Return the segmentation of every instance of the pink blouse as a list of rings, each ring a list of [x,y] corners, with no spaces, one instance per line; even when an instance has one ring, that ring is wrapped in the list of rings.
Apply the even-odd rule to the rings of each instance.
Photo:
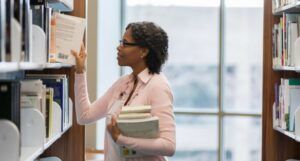
[[[168,82],[166,78],[162,73],[158,74],[149,74],[149,70],[146,68],[145,70],[138,74],[138,84],[127,105],[152,105],[151,115],[159,117],[159,123],[160,137],[153,139],[148,139],[134,138],[120,135],[115,143],[106,129],[105,136],[105,140],[104,151],[105,161],[116,161],[120,160],[133,161],[163,161],[165,160],[164,156],[171,156],[174,154],[176,145],[175,136],[175,123],[173,109],[173,96]],[[75,98],[76,114],[78,123],[84,125],[105,117],[108,122],[111,117],[108,117],[108,112],[115,102],[120,100],[124,102],[128,97],[134,85],[134,79],[132,74],[121,77],[104,95],[92,103],[91,104],[88,96],[86,74],[75,74]],[[147,155],[142,157],[128,158],[120,158],[114,145],[122,145]],[[119,109],[114,113],[117,114],[121,110]]]

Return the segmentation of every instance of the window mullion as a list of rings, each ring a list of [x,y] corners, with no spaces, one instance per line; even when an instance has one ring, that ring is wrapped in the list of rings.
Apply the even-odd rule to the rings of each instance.
[[[218,75],[219,79],[218,84],[219,93],[218,98],[218,107],[219,111],[218,120],[218,161],[222,161],[223,151],[223,107],[223,92],[224,86],[223,88],[223,83],[224,65],[224,45],[225,35],[224,31],[225,31],[224,21],[225,15],[224,17],[225,11],[224,12],[225,6],[225,0],[220,0],[220,6],[219,29],[219,66]]]

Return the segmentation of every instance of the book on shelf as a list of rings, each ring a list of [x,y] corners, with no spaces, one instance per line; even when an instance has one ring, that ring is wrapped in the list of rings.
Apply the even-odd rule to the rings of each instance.
[[[45,12],[45,7],[43,3],[41,3],[41,4],[37,2],[35,3],[34,4],[32,0],[31,3],[32,14],[33,16],[32,23],[36,25],[42,27],[40,28],[44,29],[45,23],[45,16],[44,18]]]
[[[0,3],[0,61],[4,61],[5,59],[5,43],[6,39],[5,32],[5,11],[6,13],[5,8],[5,1],[1,0]]]
[[[6,119],[11,121],[15,123],[18,128],[20,129],[20,82],[18,81],[9,81],[1,80],[0,83],[0,99],[1,103],[0,114],[0,119]]]
[[[151,106],[123,106],[120,113],[118,116],[117,121],[117,125],[123,135],[125,136],[137,138],[146,138],[148,139],[155,138],[159,137],[159,121],[158,117],[154,116],[151,115]],[[131,149],[130,149],[124,146],[120,146],[120,155],[125,158],[138,157],[143,155],[145,155],[135,150]]]
[[[48,138],[51,136],[52,128],[52,114],[53,94],[53,89],[51,88],[46,88],[46,87],[40,79],[35,79],[37,80],[22,80],[21,83],[21,108],[33,108],[37,109],[41,112],[44,117],[45,121],[46,133],[46,138]]]
[[[46,3],[46,0],[30,0],[30,4],[33,5],[44,5],[45,7]]]
[[[52,137],[51,136],[52,133],[53,129],[52,131],[53,125],[53,104],[54,92],[53,88],[47,88],[46,91],[46,119],[45,117],[46,123],[46,138]]]
[[[300,56],[298,52],[297,51],[297,45],[300,45],[294,42],[298,41],[297,40],[299,36],[300,20],[299,22],[300,16],[300,14],[290,13],[283,13],[283,15],[280,19],[280,21],[278,24],[274,24],[272,32],[273,39],[272,40],[272,49],[273,67],[280,66],[300,66]]]
[[[24,23],[22,23],[22,46],[21,61],[30,62],[32,61],[32,11],[30,7],[30,1],[28,0],[24,0],[23,3],[23,7],[24,11],[23,17]]]
[[[86,25],[86,20],[83,18],[76,17],[57,13],[54,15],[55,19],[51,21],[55,21],[55,32],[54,36],[55,42],[49,42],[51,43],[55,43],[56,52],[54,53],[50,53],[50,59],[49,57],[50,62],[59,62],[67,64],[75,65],[75,59],[73,55],[71,55],[71,49],[79,53],[80,49],[83,38]],[[54,44],[50,45],[51,46]]]
[[[273,115],[274,121],[281,129],[289,131],[295,131],[295,114],[296,110],[300,107],[300,99],[299,101],[300,93],[300,79],[296,78],[292,78],[286,79],[282,78],[281,80],[281,84],[279,86],[275,83],[275,99]]]
[[[33,107],[37,109],[45,116],[46,114],[46,87],[41,80],[37,79],[35,80],[22,80],[21,83],[21,107]]]
[[[5,2],[5,33],[6,37],[5,46],[5,57],[3,61],[10,62],[12,53],[12,22],[13,24],[12,20],[14,16],[13,15],[13,1],[11,0],[4,0]]]
[[[62,113],[61,116],[62,123],[61,126],[61,131],[62,131],[66,128],[69,123],[69,104],[68,85],[68,79],[66,75],[62,74],[26,74],[26,78],[29,79],[41,79],[44,85],[46,85],[47,88],[53,88],[53,100],[58,103],[61,108]]]

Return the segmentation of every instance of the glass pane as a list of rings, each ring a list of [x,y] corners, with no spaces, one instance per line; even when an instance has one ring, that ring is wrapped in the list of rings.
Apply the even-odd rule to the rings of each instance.
[[[245,117],[234,117],[230,116],[224,118],[224,138],[223,161],[260,161],[261,159],[261,118]]]
[[[220,0],[184,0],[127,0],[126,7],[126,19],[125,24],[134,21],[153,21],[165,29],[169,36],[169,59],[164,69],[164,72],[169,80],[173,90],[175,98],[175,107],[177,108],[207,110],[212,110],[216,111],[218,106],[218,72],[219,34],[219,12]]]
[[[197,116],[184,116],[180,115],[180,116],[176,115],[176,140],[177,138],[176,152],[174,156],[169,158],[170,161],[185,161],[183,160],[190,161],[217,161],[218,155],[217,149],[218,145],[218,138],[217,117]]]
[[[227,112],[250,112],[261,113],[262,105],[262,67],[263,45],[263,0],[225,0],[225,24],[224,62],[225,60],[224,69],[224,83],[223,81],[224,91],[224,110]]]

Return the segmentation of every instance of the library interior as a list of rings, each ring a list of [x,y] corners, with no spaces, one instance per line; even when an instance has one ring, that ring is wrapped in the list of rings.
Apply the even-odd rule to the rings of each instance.
[[[188,161],[300,161],[300,0],[108,0],[0,0],[0,161]]]

